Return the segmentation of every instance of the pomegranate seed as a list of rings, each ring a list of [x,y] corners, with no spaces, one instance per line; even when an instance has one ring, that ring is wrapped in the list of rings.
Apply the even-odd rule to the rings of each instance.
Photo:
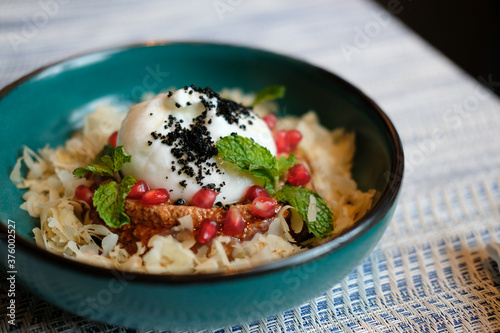
[[[212,208],[216,199],[216,197],[218,193],[215,191],[211,189],[207,188],[203,188],[201,189],[195,193],[191,201],[191,204],[198,207],[203,208]]]
[[[296,149],[299,143],[302,138],[302,135],[300,131],[294,129],[287,131],[286,137],[290,150],[292,150]]]
[[[270,115],[265,116],[262,118],[266,123],[270,130],[274,130],[276,126],[277,119],[276,115],[272,114],[268,114]]]
[[[291,185],[298,186],[304,185],[308,183],[311,179],[311,176],[309,172],[306,167],[302,164],[296,164],[289,169],[288,174],[287,180]]]
[[[261,195],[255,198],[252,203],[252,210],[253,214],[261,217],[266,218],[273,216],[275,214],[275,210],[277,203],[275,199]]]
[[[93,198],[94,192],[87,186],[82,184],[77,187],[75,191],[75,196],[77,199],[85,202],[92,206],[93,202]]]
[[[114,147],[116,147],[117,138],[118,132],[116,131],[113,133],[112,133],[108,140],[109,143]]]
[[[269,195],[268,191],[264,188],[260,186],[256,185],[254,185],[249,187],[246,193],[246,198],[251,201],[253,201],[257,196],[261,195],[269,197]]]
[[[196,239],[199,243],[203,244],[207,244],[216,234],[219,229],[219,227],[218,223],[211,219],[207,218],[202,221],[202,222],[200,226],[200,231]]]
[[[170,196],[167,190],[163,188],[158,188],[160,189],[155,189],[149,190],[147,191],[143,194],[141,199],[143,204],[148,205],[156,205],[164,203],[168,201],[170,197]]]
[[[150,190],[149,186],[145,181],[139,180],[132,186],[130,191],[128,195],[127,194],[127,199],[141,199],[144,193],[145,193]]]
[[[279,130],[274,134],[274,138],[277,149],[277,153],[279,154],[288,152],[290,149],[289,144],[287,138],[287,131],[285,130]]]
[[[227,213],[223,227],[223,232],[230,236],[237,236],[241,234],[245,230],[246,224],[239,210],[235,205],[229,208]]]

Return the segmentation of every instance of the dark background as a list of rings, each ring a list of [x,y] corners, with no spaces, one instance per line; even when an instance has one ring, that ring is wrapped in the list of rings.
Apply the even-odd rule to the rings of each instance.
[[[500,84],[500,0],[374,0],[388,9],[389,3],[399,2],[403,9],[397,16],[400,20],[470,74],[473,77],[477,79],[481,77],[487,79],[491,76],[491,80]],[[495,92],[500,95],[500,89],[496,88]]]

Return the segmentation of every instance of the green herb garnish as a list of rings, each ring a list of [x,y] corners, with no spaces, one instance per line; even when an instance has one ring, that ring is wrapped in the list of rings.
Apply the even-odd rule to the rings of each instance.
[[[125,199],[130,191],[131,187],[135,184],[136,180],[131,176],[126,176],[121,181],[119,185],[114,181],[101,185],[95,192],[93,198],[93,204],[96,208],[100,216],[108,226],[115,228],[119,228],[123,225],[130,223],[130,217],[125,213],[124,209]]]
[[[74,170],[73,173],[75,177],[84,177],[87,171],[89,171],[95,174],[108,176],[115,177],[117,172],[120,170],[124,163],[127,163],[131,161],[131,156],[126,154],[122,146],[115,147],[114,149],[111,145],[107,145],[96,158],[94,162],[85,167],[80,167]]]
[[[269,193],[274,194],[279,201],[285,202],[293,206],[301,216],[307,226],[309,231],[319,238],[324,238],[330,236],[334,227],[333,214],[319,194],[306,188],[299,186],[294,186],[287,184],[278,190],[279,179],[284,172],[297,163],[295,156],[291,153],[288,158],[282,156],[279,160],[271,154],[269,150],[248,138],[247,138],[235,134],[221,138],[217,143],[218,155],[225,161],[232,163],[238,167],[240,171],[254,175],[264,181],[264,186]]]
[[[330,236],[334,228],[333,214],[325,202],[320,195],[313,191],[304,187],[299,187],[286,184],[279,190],[275,192],[275,195],[279,201],[285,202],[293,206],[301,216],[307,226],[308,230],[318,238],[324,238]],[[311,196],[315,198],[315,203],[311,204]],[[317,212],[311,214],[310,209],[315,209]],[[314,220],[308,219],[313,216]]]
[[[136,181],[133,176],[127,176],[121,179],[119,172],[123,165],[131,161],[131,156],[124,151],[123,146],[119,146],[115,148],[110,145],[106,145],[96,158],[94,162],[85,167],[79,167],[73,171],[74,177],[84,177],[88,171],[96,175],[108,176],[115,179],[105,184],[100,185],[94,193],[93,200],[93,204],[100,216],[109,227],[118,228],[130,222],[130,218],[124,211],[125,198]]]
[[[217,142],[216,146],[218,150],[218,156],[228,162],[232,163],[238,167],[240,171],[252,174],[264,181],[264,187],[271,194],[278,188],[279,178],[284,172],[296,163],[295,155],[291,154],[288,158],[283,157],[278,160],[271,153],[268,149],[253,141],[254,140],[234,134],[222,138]]]
[[[292,152],[288,157],[281,156],[279,160],[278,161],[278,173],[280,176],[286,172],[289,169],[296,164],[297,164],[297,161],[295,156]]]
[[[254,106],[261,103],[279,98],[282,98],[285,94],[286,88],[283,86],[274,85],[276,86],[269,86],[265,88],[258,93],[257,94],[254,101],[251,106]]]

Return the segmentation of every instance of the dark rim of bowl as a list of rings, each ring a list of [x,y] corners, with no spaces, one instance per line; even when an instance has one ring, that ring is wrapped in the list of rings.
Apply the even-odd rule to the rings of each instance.
[[[381,121],[390,137],[390,142],[393,155],[391,163],[391,171],[387,185],[376,204],[353,226],[337,237],[328,242],[305,251],[276,261],[233,272],[224,272],[204,274],[154,274],[119,271],[121,275],[126,275],[128,280],[150,283],[197,284],[222,282],[237,279],[243,279],[264,274],[272,273],[316,260],[356,240],[377,224],[388,212],[395,203],[402,184],[404,165],[404,155],[401,141],[394,126],[388,117],[374,101],[357,88],[337,75],[297,58],[247,46],[221,43],[187,42],[167,42],[159,41],[154,42],[131,44],[81,53],[68,57],[40,68],[18,79],[0,90],[0,99],[30,78],[51,67],[82,56],[102,52],[121,52],[136,48],[175,45],[198,46],[210,46],[228,48],[236,48],[283,58],[289,61],[300,63],[313,69],[323,75],[328,77],[360,99],[374,110],[376,115]],[[117,270],[94,266],[66,258],[39,247],[35,243],[16,234],[16,245],[25,250],[30,254],[58,266],[105,278],[116,277]],[[8,230],[5,224],[0,223],[0,232],[7,234]]]

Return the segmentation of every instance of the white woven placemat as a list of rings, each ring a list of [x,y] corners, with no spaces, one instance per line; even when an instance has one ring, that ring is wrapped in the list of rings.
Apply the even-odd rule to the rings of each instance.
[[[396,18],[409,3],[405,0],[393,1],[394,7],[384,8],[363,0],[273,1],[216,0],[212,1],[125,1],[25,0],[0,3],[0,87],[41,66],[78,52],[149,40],[187,40],[214,41],[250,45],[298,57],[335,72],[359,87],[376,100],[392,119],[398,129],[405,147],[407,171],[401,198],[395,217],[377,249],[355,270],[339,284],[333,286],[321,296],[301,306],[262,321],[219,330],[227,332],[500,332],[500,276],[497,265],[486,253],[486,244],[500,239],[500,102],[497,98],[401,24]],[[100,332],[131,332],[125,329],[95,323],[63,311],[21,289],[17,293],[17,329],[21,331]],[[0,295],[0,331],[9,330],[5,321],[7,297],[3,291]],[[483,77],[492,89],[500,89],[500,78]],[[0,273],[0,290],[6,291],[5,275]]]

